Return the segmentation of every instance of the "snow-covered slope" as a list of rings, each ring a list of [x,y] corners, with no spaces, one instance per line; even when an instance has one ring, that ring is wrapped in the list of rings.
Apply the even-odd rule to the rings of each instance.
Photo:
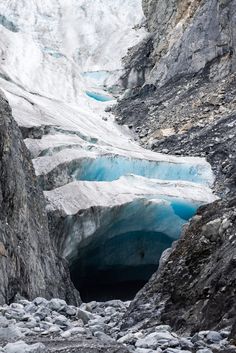
[[[72,207],[75,214],[87,213],[88,218],[75,217],[73,221],[76,225],[74,229],[81,230],[80,239],[70,227],[64,227],[68,234],[63,234],[59,242],[64,254],[70,255],[75,249],[83,235],[81,224],[93,230],[92,235],[102,234],[90,220],[96,208],[97,225],[107,218],[109,226],[115,222],[117,213],[110,210],[120,208],[125,214],[124,205],[135,203],[131,212],[127,212],[123,228],[128,228],[129,220],[136,214],[145,214],[144,225],[155,220],[149,218],[147,205],[152,204],[157,218],[153,224],[148,226],[149,230],[162,230],[161,224],[167,224],[165,218],[178,225],[174,234],[168,234],[173,239],[179,236],[181,227],[193,213],[189,212],[178,215],[180,205],[176,206],[175,199],[187,200],[190,209],[215,199],[209,188],[214,179],[209,165],[204,159],[167,156],[142,149],[132,138],[128,130],[115,124],[113,116],[103,110],[111,102],[100,102],[92,98],[94,93],[107,94],[100,89],[106,79],[111,83],[122,68],[121,59],[129,47],[146,35],[144,29],[133,28],[142,21],[141,0],[20,0],[10,1],[2,0],[0,6],[0,87],[5,93],[13,110],[13,114],[23,132],[26,144],[32,153],[36,172],[42,185],[47,191],[48,209],[51,214],[55,213],[61,217],[66,225],[70,220]],[[168,184],[163,184],[159,179],[169,179]],[[131,173],[139,176],[128,177]],[[116,228],[115,235],[119,234]],[[138,207],[135,206],[138,199]]]
[[[1,40],[6,43],[8,54],[5,59],[5,64],[8,68],[8,74],[13,75],[17,72],[17,78],[35,90],[39,87],[40,91],[49,94],[54,85],[63,90],[63,83],[62,76],[65,84],[68,78],[68,82],[77,91],[79,86],[79,73],[89,78],[94,78],[93,72],[97,72],[94,77],[108,78],[107,72],[115,72],[122,69],[121,59],[126,53],[128,48],[138,42],[145,34],[145,29],[135,29],[135,26],[141,22],[143,17],[141,1],[137,0],[59,0],[39,0],[35,1],[23,0],[2,0],[0,6],[0,13],[6,18],[2,22],[8,30],[12,28],[5,23],[11,23],[14,30],[9,33],[1,34]],[[52,79],[51,85],[42,86],[42,80],[50,83]],[[56,85],[54,78],[55,74],[58,80]],[[63,91],[68,91],[66,86]]]

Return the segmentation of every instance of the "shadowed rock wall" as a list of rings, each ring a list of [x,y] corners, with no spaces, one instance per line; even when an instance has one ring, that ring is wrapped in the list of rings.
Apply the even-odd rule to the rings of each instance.
[[[19,129],[12,117],[10,108],[5,98],[1,94],[0,99],[0,304],[8,303],[14,300],[16,293],[32,300],[37,296],[42,296],[47,298],[58,297],[65,299],[69,302],[75,304],[80,300],[71,282],[67,266],[63,259],[58,258],[49,238],[48,226],[43,194],[38,186],[28,150],[26,148]]]
[[[236,171],[235,165],[236,155],[236,141],[235,58],[236,0],[183,1],[173,0],[160,1],[144,0],[143,5],[153,49],[149,52],[149,62],[152,66],[142,85],[133,85],[116,107],[117,121],[121,124],[127,124],[144,146],[158,152],[169,154],[203,156],[210,162],[216,175],[215,190],[223,199],[211,205],[201,208],[188,227],[184,230],[180,241],[175,245],[162,262],[160,269],[133,301],[124,321],[124,327],[131,327],[137,323],[147,328],[160,323],[167,323],[178,330],[186,332],[226,327],[230,327],[234,323],[236,308],[236,268],[235,264],[236,254],[236,211],[235,207]],[[131,55],[126,58],[127,78],[130,71],[134,72],[139,56]],[[143,42],[134,48],[136,53],[144,53]],[[234,325],[232,336],[236,334]],[[146,58],[142,61],[145,67]]]

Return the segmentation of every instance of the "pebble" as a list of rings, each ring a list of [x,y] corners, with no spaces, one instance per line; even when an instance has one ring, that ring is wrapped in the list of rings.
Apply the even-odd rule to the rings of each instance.
[[[2,352],[7,353],[44,353],[46,348],[42,343],[38,343],[31,345],[29,345],[22,341],[19,341],[15,343],[10,343],[6,345],[2,351]]]
[[[155,332],[148,335],[144,338],[139,339],[136,343],[136,347],[143,348],[150,348],[154,349],[164,344],[173,340],[173,338],[172,334],[167,331],[162,331],[164,332]]]
[[[221,334],[215,331],[211,331],[207,334],[207,338],[208,342],[212,343],[216,343],[221,341],[222,339],[222,338]]]
[[[154,350],[156,351],[152,350],[143,348],[137,348],[135,351],[135,353],[162,353],[162,350],[160,349]]]
[[[66,302],[64,300],[56,299],[52,299],[47,305],[49,309],[50,309],[54,311],[60,312],[66,308],[68,309]]]
[[[228,328],[220,331],[201,331],[197,333],[192,337],[181,337],[174,333],[169,325],[159,325],[150,329],[142,329],[138,325],[129,330],[123,331],[120,328],[122,322],[122,318],[128,307],[130,302],[125,303],[119,300],[115,300],[102,303],[93,302],[81,305],[79,308],[67,305],[65,301],[58,299],[47,300],[39,297],[32,302],[21,299],[19,303],[14,303],[9,306],[7,305],[0,307],[0,339],[9,343],[4,347],[0,347],[0,353],[38,353],[45,352],[45,347],[40,343],[32,345],[27,344],[27,339],[34,337],[34,341],[41,337],[56,338],[67,341],[76,340],[77,337],[87,339],[94,337],[106,344],[113,344],[116,342],[127,347],[127,349],[134,353],[204,353],[223,352],[220,348],[232,349],[228,341],[230,331]]]

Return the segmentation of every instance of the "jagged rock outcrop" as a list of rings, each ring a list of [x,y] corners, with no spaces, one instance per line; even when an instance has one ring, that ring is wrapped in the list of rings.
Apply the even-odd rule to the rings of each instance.
[[[116,107],[117,121],[134,129],[142,144],[155,151],[179,155],[183,154],[199,156],[205,156],[211,164],[216,174],[215,190],[223,199],[201,209],[184,232],[180,241],[176,244],[160,269],[134,300],[124,320],[124,327],[132,326],[141,321],[144,327],[151,327],[161,322],[167,323],[178,330],[187,332],[214,328],[231,327],[235,319],[235,284],[236,268],[234,263],[236,258],[235,199],[236,178],[235,159],[236,154],[235,87],[235,42],[236,0],[217,1],[213,0],[201,1],[150,1],[142,1],[153,46],[153,50],[150,55],[153,66],[142,87],[133,86]],[[126,58],[126,69],[135,71],[135,57]],[[143,52],[143,43],[139,50]],[[235,335],[235,327],[231,335]],[[140,52],[136,46],[135,51]]]
[[[149,63],[151,62],[153,67],[149,74],[146,77],[145,84],[154,84],[159,87],[176,76],[190,74],[194,74],[205,68],[207,64],[212,63],[211,74],[215,79],[224,76],[235,70],[236,60],[234,51],[235,45],[235,25],[236,21],[235,6],[235,0],[214,0],[202,1],[200,0],[188,1],[169,0],[165,1],[143,0],[143,6],[144,12],[147,18],[147,26],[151,34],[153,49],[148,56],[150,56]],[[137,60],[136,62],[132,56],[131,60],[126,60],[126,70],[129,72],[135,72]],[[143,51],[143,43],[136,52]],[[217,59],[217,69],[213,62]],[[143,62],[148,61],[144,54]],[[147,41],[147,48],[150,42]]]
[[[51,241],[49,236],[47,218],[43,194],[38,186],[30,155],[24,143],[19,129],[12,117],[10,108],[5,98],[1,94],[0,99],[0,211],[0,304],[12,302],[17,294],[32,299],[39,295],[47,298],[54,297],[60,297],[70,302],[75,304],[79,302],[79,297],[72,284],[70,278],[66,263],[56,255],[56,251],[52,248]]]
[[[234,198],[230,202],[220,201],[208,206],[201,208],[191,222],[185,233],[174,247],[165,264],[152,278],[144,288],[137,296],[131,307],[126,319],[129,326],[145,320],[144,326],[152,326],[158,323],[163,322],[181,331],[195,332],[201,329],[216,329],[230,327],[234,321],[236,312],[235,294],[236,286],[235,255],[236,225],[236,204]]]

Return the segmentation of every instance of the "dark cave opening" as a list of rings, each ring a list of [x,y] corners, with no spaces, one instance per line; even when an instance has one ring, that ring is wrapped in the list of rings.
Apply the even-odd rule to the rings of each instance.
[[[82,300],[85,302],[94,301],[105,301],[114,299],[129,300],[133,299],[136,294],[146,283],[157,269],[162,252],[167,248],[171,246],[173,239],[163,233],[143,230],[121,234],[108,239],[104,236],[92,242],[79,250],[78,255],[72,263],[70,268],[72,280],[75,286],[79,290]]]

